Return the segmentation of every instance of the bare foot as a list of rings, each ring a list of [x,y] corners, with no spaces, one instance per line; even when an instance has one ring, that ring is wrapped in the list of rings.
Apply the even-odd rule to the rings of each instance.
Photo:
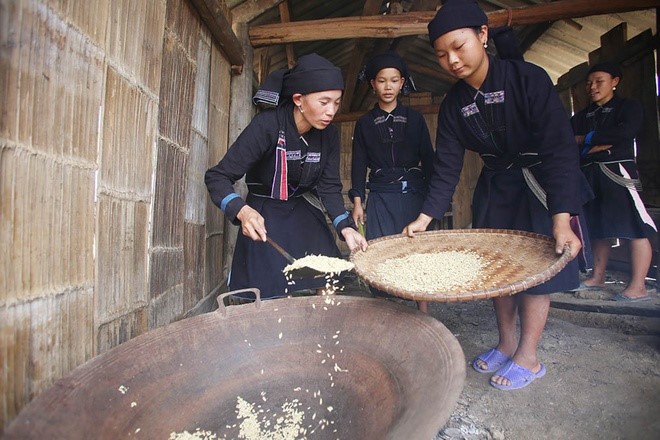
[[[621,292],[621,295],[632,299],[643,297],[647,296],[647,291],[645,287],[641,287],[629,286],[631,285],[627,286],[625,290]]]
[[[535,365],[531,365],[524,363],[520,361],[515,360],[513,361],[522,367],[527,369],[531,371],[532,373],[537,374],[542,368],[541,364],[537,360]],[[490,378],[491,383],[506,386],[511,386],[511,381],[505,377],[495,374]]]
[[[479,358],[478,357],[475,361],[476,366],[481,370],[486,371],[489,369],[488,364],[489,363]],[[515,350],[505,350],[501,349],[499,346],[495,349],[505,355],[509,358],[512,356]]]
[[[503,365],[511,360],[511,355],[506,352],[501,351],[499,348],[494,348],[495,352],[491,354],[490,350],[480,355],[474,360],[474,364],[480,371],[485,373],[495,371]],[[487,360],[482,359],[481,356],[486,357]],[[490,366],[489,362],[494,363]]]
[[[583,282],[584,285],[590,287],[604,287],[604,279],[601,279],[589,278],[584,281]]]

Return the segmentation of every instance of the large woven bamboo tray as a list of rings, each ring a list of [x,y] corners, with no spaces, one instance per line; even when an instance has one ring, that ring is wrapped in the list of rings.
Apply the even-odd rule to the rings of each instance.
[[[442,302],[465,301],[512,295],[549,280],[565,267],[571,259],[568,246],[561,255],[556,254],[554,240],[550,237],[522,231],[493,229],[460,229],[456,230],[440,230],[417,233],[411,238],[401,234],[371,240],[367,251],[354,251],[349,258],[354,263],[357,275],[372,287],[404,299]],[[378,272],[379,265],[390,258],[399,258],[413,254],[430,254],[445,251],[469,251],[477,253],[484,263],[484,267],[479,271],[479,277],[468,284],[455,287],[447,291],[412,291],[405,286],[385,283]],[[444,270],[439,266],[438,271]]]

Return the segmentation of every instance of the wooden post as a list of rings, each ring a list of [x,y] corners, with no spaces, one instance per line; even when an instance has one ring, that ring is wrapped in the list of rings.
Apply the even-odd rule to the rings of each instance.
[[[282,23],[290,23],[290,13],[288,5],[288,1],[286,0],[279,4],[279,9],[280,19]],[[290,70],[294,65],[296,60],[294,52],[293,44],[286,44],[285,47],[287,58],[287,63]]]

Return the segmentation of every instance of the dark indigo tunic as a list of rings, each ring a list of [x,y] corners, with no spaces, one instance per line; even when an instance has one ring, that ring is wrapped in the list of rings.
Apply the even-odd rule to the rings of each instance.
[[[349,194],[351,198],[358,196],[364,201],[367,187],[370,191],[367,206],[366,238],[369,240],[383,236],[401,233],[404,227],[418,217],[427,190],[428,180],[432,171],[433,148],[425,120],[419,112],[399,104],[391,113],[384,111],[377,105],[357,120],[354,131],[352,150],[352,188]],[[366,181],[369,168],[369,182]]]
[[[346,227],[354,227],[353,223],[345,208],[339,172],[339,158],[340,148],[338,130],[332,125],[323,130],[312,129],[300,137],[293,118],[293,105],[290,101],[275,109],[267,109],[257,114],[237,139],[220,162],[206,172],[205,181],[212,200],[232,223],[239,224],[236,215],[246,203],[263,215],[268,235],[297,259],[310,254],[340,256],[333,234],[327,224],[324,209],[332,220],[337,232]],[[289,291],[321,287],[326,283],[324,279],[297,280],[294,286],[288,285],[281,270],[289,263],[269,245],[252,239],[239,233],[233,258],[229,287],[233,290],[255,287],[260,289],[262,297],[284,296]],[[271,193],[276,167],[276,151],[280,129],[285,132],[288,193],[288,200],[273,198]],[[234,192],[233,184],[245,175],[249,193],[245,201]],[[314,206],[306,198],[312,194],[323,204]]]
[[[486,79],[478,91],[463,81],[456,83],[448,93],[441,106],[437,133],[434,172],[430,182],[429,194],[421,211],[435,218],[441,218],[449,207],[462,167],[465,149],[477,152],[485,162],[473,196],[473,227],[522,230],[552,236],[552,215],[559,213],[578,214],[590,194],[580,172],[575,142],[568,117],[547,73],[538,66],[522,61],[502,60],[491,57]],[[540,294],[570,289],[578,286],[578,266],[575,260],[559,274],[547,282],[526,292]],[[523,173],[523,168],[527,168],[545,193],[547,209],[530,187]]]
[[[581,169],[593,190],[596,197],[584,206],[591,239],[608,239],[621,238],[625,239],[652,238],[656,231],[656,226],[646,210],[637,190],[631,184],[627,187],[607,176],[601,167],[605,167],[616,176],[630,180],[639,179],[638,172],[635,162],[634,140],[643,125],[643,111],[640,103],[632,99],[615,96],[601,107],[594,103],[572,116],[571,121],[575,135],[583,135],[587,137],[587,142],[579,146]],[[595,145],[612,145],[611,149],[587,155],[588,150]]]

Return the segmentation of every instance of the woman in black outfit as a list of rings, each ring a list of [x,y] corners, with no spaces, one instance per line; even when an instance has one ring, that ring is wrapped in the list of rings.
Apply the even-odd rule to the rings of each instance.
[[[581,211],[583,188],[589,191],[579,170],[575,141],[566,113],[547,73],[539,67],[521,60],[502,60],[487,54],[486,49],[489,33],[486,15],[473,0],[448,0],[429,24],[429,38],[441,67],[458,80],[446,95],[439,112],[434,169],[429,186],[429,192],[419,217],[406,227],[405,232],[412,237],[416,231],[424,231],[433,218],[441,218],[449,207],[461,171],[466,148],[479,153],[484,163],[473,197],[473,227],[522,230],[552,236],[559,254],[568,243],[573,257],[577,256],[582,244],[571,228],[570,217]],[[572,261],[564,270],[547,282],[514,296],[499,297],[493,300],[499,334],[499,344],[475,358],[472,368],[481,373],[492,373],[490,384],[498,389],[511,390],[524,387],[545,374],[545,366],[538,360],[537,347],[547,319],[550,301],[548,294],[576,287],[579,283],[577,261]],[[516,329],[520,318],[520,336]]]
[[[630,240],[632,270],[630,280],[624,291],[614,296],[617,301],[638,301],[649,300],[644,281],[652,260],[652,247],[649,239],[657,233],[656,226],[646,210],[638,192],[641,188],[635,161],[634,141],[643,124],[642,105],[635,100],[618,96],[615,91],[622,77],[622,72],[616,64],[606,62],[591,67],[588,73],[586,88],[592,102],[589,106],[573,116],[571,121],[580,152],[580,165],[595,194],[595,198],[584,206],[594,259],[594,269],[590,277],[582,283],[578,289],[585,289],[603,286],[610,251],[612,238]]]
[[[205,181],[212,200],[232,223],[241,225],[241,230],[235,248],[229,282],[229,289],[259,288],[264,299],[286,296],[290,287],[282,271],[288,262],[266,242],[266,233],[296,258],[311,255],[341,256],[334,237],[326,222],[327,212],[340,239],[345,240],[350,249],[367,249],[366,240],[358,232],[352,219],[345,208],[339,172],[340,143],[337,128],[330,124],[339,107],[344,85],[340,69],[318,54],[301,56],[293,69],[273,72],[255,96],[255,101],[277,106],[258,113],[237,139],[220,162],[206,172]],[[323,278],[296,280],[295,290],[321,288],[326,282]],[[249,192],[245,201],[234,191],[233,184],[244,176]]]

